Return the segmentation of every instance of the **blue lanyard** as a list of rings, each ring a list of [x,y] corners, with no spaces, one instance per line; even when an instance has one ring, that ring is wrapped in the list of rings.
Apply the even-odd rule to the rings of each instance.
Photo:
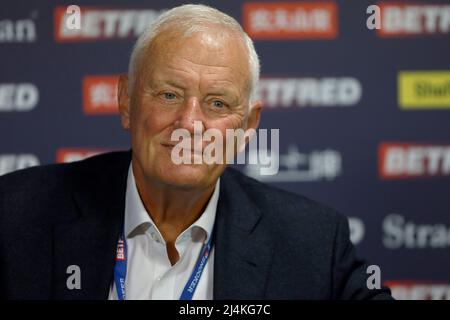
[[[213,240],[214,230],[213,230],[207,243],[203,247],[195,267],[188,281],[185,286],[179,300],[192,300],[193,296],[210,255],[213,244]],[[123,231],[119,238],[117,247],[116,260],[114,272],[114,280],[116,287],[118,298],[120,300],[126,300],[125,291],[125,284],[127,269],[127,246]]]
[[[120,235],[118,242],[116,256],[116,260],[114,272],[114,279],[116,287],[118,298],[120,300],[125,300],[125,282],[127,270],[127,246],[126,242],[123,231]]]

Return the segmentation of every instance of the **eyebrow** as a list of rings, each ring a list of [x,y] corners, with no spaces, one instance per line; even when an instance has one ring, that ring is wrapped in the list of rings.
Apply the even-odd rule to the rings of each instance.
[[[221,95],[231,95],[236,96],[238,95],[238,91],[233,88],[232,86],[228,85],[219,85],[215,84],[211,86],[207,89],[208,94]]]
[[[212,87],[208,89],[206,93],[208,97],[209,96],[219,96],[231,98],[229,99],[232,100],[232,103],[239,103],[240,99],[239,98],[239,93],[231,88],[228,88],[223,86],[213,85]],[[153,80],[153,85],[159,86],[164,85],[168,85],[177,88],[181,90],[186,90],[186,87],[184,86],[180,83],[172,79],[159,79],[154,81]]]
[[[155,80],[157,81],[153,81],[153,85],[167,85],[171,86],[184,90],[186,89],[183,85],[172,80]]]

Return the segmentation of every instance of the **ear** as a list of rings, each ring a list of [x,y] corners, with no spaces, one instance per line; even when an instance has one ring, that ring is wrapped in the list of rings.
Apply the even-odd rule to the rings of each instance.
[[[260,122],[260,118],[263,105],[262,101],[257,101],[253,102],[250,106],[250,111],[248,116],[247,125],[247,129],[252,129],[256,130],[258,127]]]
[[[129,130],[130,128],[130,100],[128,90],[128,77],[125,75],[120,75],[118,85],[118,104],[121,121],[122,126],[125,130]]]
[[[247,126],[245,132],[246,138],[245,136],[245,141],[242,145],[238,146],[238,152],[242,152],[251,139],[253,139],[254,134],[259,126],[261,113],[263,105],[262,101],[256,101],[251,104],[250,107],[251,108],[247,119]]]

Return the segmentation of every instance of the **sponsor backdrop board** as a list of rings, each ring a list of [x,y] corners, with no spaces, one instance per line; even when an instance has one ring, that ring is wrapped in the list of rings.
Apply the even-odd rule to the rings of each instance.
[[[350,218],[351,236],[359,254],[380,266],[383,283],[390,285],[396,297],[406,299],[450,299],[450,3],[446,1],[405,1],[325,0],[321,1],[250,2],[234,1],[203,1],[235,17],[254,40],[261,59],[262,73],[259,95],[266,105],[261,128],[279,129],[280,153],[278,175],[260,176],[254,166],[239,165],[241,170],[273,185],[302,194],[332,206]],[[117,75],[126,72],[130,50],[138,34],[163,11],[182,2],[129,0],[51,1],[7,0],[2,2],[0,15],[0,174],[39,164],[74,161],[105,151],[130,148],[129,135],[121,129],[117,114],[116,91]],[[67,7],[73,3],[81,7],[81,29],[70,30],[65,27]]]

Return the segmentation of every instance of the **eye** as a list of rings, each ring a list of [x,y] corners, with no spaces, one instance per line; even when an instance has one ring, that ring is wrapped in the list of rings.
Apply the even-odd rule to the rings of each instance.
[[[173,93],[169,92],[165,92],[163,93],[162,94],[163,98],[168,100],[172,100],[176,98],[176,95]]]
[[[222,108],[224,107],[224,103],[222,101],[216,100],[214,101],[213,102],[213,106],[216,108]]]

